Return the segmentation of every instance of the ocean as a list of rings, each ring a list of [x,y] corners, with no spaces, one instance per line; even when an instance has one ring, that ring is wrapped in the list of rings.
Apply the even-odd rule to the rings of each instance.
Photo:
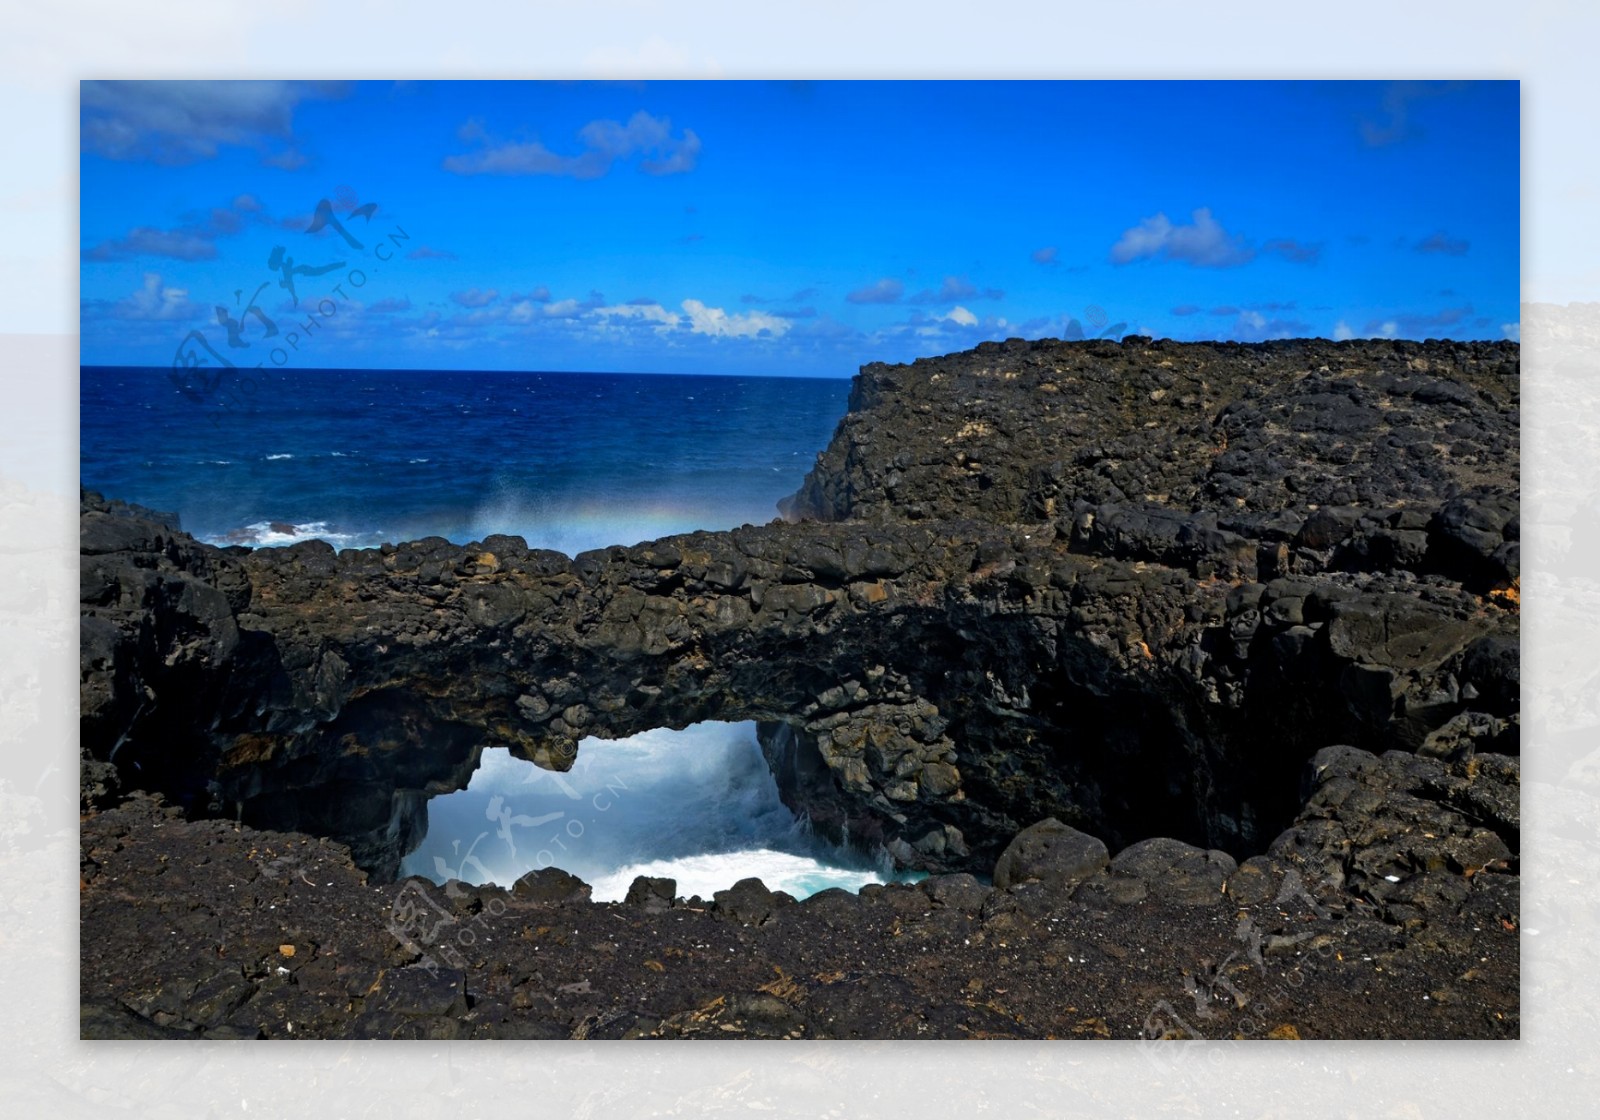
[[[162,368],[83,367],[80,384],[80,471],[84,487],[179,516],[183,529],[209,543],[270,547],[318,537],[341,549],[438,535],[462,544],[501,532],[568,554],[698,529],[722,529],[774,519],[778,500],[795,492],[846,410],[847,380],[523,372],[284,370],[242,372],[198,400],[182,393]],[[877,859],[823,843],[782,807],[749,723],[651,731],[620,741],[583,740],[572,772],[556,776],[490,748],[468,788],[431,801],[429,833],[402,873],[509,885],[529,869],[556,865],[592,883],[597,899],[620,899],[637,873],[678,878],[680,893],[708,895],[750,874],[799,898],[829,886],[854,887],[888,877]]]
[[[213,544],[278,545],[318,536],[337,547],[367,547],[437,534],[462,544],[495,533],[522,535],[531,546],[568,552],[653,539],[672,533],[770,521],[779,499],[795,491],[845,411],[849,383],[844,380],[552,373],[304,370],[247,371],[256,388],[246,394],[243,370],[200,403],[179,392],[163,369],[85,366],[80,381],[81,484],[117,498],[180,514],[185,531]]]
[[[657,729],[617,741],[583,739],[571,771],[557,774],[515,759],[502,747],[487,750],[467,789],[432,800],[429,806],[430,828],[423,844],[402,863],[401,874],[508,886],[528,870],[559,867],[591,884],[596,901],[621,901],[636,875],[675,878],[679,895],[705,898],[749,875],[800,898],[830,887],[855,888],[890,877],[888,861],[833,845],[814,835],[783,805],[756,741],[754,723],[702,723],[679,731]]]

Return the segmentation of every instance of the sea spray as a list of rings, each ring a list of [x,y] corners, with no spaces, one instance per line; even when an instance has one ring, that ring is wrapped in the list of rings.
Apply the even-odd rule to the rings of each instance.
[[[657,729],[619,740],[584,739],[571,771],[556,774],[515,759],[503,748],[488,749],[466,789],[430,801],[428,832],[421,846],[403,862],[401,874],[508,886],[529,870],[558,866],[592,884],[597,901],[621,900],[636,875],[677,878],[679,894],[707,896],[748,876],[760,877],[767,886],[802,898],[830,886],[852,889],[891,877],[887,865],[864,853],[835,846],[812,834],[783,804],[757,744],[754,723],[702,723],[680,731]]]
[[[196,420],[194,404],[174,389],[164,369],[85,367],[81,372],[81,476],[85,487],[179,515],[184,529],[210,544],[261,547],[320,538],[339,548],[373,547],[436,535],[462,544],[498,533],[525,537],[530,546],[572,553],[700,529],[715,530],[772,520],[779,500],[797,490],[845,410],[848,382],[792,379],[516,372],[353,370],[261,371],[262,391],[221,430]]]

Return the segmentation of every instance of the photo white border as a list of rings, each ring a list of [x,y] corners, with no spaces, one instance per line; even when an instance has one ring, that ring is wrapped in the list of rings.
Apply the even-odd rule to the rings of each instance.
[[[1600,753],[1587,752],[1585,732],[1600,726],[1600,583],[1587,556],[1573,556],[1571,528],[1600,470],[1596,380],[1600,300],[1600,227],[1587,207],[1600,197],[1592,55],[1600,13],[1577,4],[1353,2],[1290,14],[1282,3],[964,4],[824,0],[804,5],[678,2],[315,5],[306,0],[241,5],[185,0],[144,11],[100,0],[10,7],[0,49],[0,115],[8,156],[0,173],[0,231],[9,266],[0,273],[0,375],[5,409],[0,461],[0,945],[4,950],[0,1095],[8,1115],[270,1116],[707,1115],[880,1116],[1181,1115],[1426,1117],[1582,1110],[1599,1089],[1594,951],[1600,877]],[[93,77],[960,77],[1519,78],[1524,93],[1524,298],[1549,306],[1524,310],[1527,708],[1522,1043],[1190,1044],[1154,1063],[1144,1043],[609,1044],[85,1043],[77,1040],[77,901],[70,888],[77,824],[72,807],[47,791],[70,788],[75,759],[77,376],[77,80]]]

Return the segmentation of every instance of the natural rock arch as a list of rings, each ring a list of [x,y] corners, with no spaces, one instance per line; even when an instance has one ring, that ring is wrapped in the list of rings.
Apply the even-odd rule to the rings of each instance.
[[[340,838],[380,877],[417,841],[427,796],[463,785],[487,745],[560,769],[578,739],[714,720],[755,719],[787,800],[826,829],[887,848],[901,863],[938,869],[985,868],[1017,829],[1049,814],[1123,844],[1157,832],[1244,854],[1259,849],[1299,806],[1299,767],[1322,746],[1514,750],[1516,710],[1516,347],[1506,344],[1313,343],[1183,346],[1132,339],[1118,343],[1008,343],[909,366],[864,368],[847,416],[789,511],[810,520],[689,535],[567,558],[503,536],[460,547],[439,538],[338,554],[321,542],[254,551],[201,546],[156,513],[84,496],[84,738],[86,784],[153,785],[198,811]]]

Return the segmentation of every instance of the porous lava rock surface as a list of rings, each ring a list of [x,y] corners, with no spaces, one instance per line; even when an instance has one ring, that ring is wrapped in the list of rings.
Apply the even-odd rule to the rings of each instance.
[[[339,553],[320,541],[256,551],[197,543],[169,516],[85,492],[81,505],[84,1035],[885,1036],[1227,1034],[1500,1037],[1516,1034],[1519,673],[1518,349],[1513,343],[1389,342],[1176,343],[1131,337],[1120,342],[1009,341],[907,365],[863,367],[835,436],[777,522],[564,556],[503,536],[461,546],[438,538]],[[799,904],[749,880],[705,903],[641,881],[626,904],[591,903],[586,885],[543,872],[514,891],[394,881],[401,858],[421,840],[428,797],[463,787],[489,745],[555,770],[571,766],[578,741],[711,720],[754,720],[785,801],[821,831],[931,874],[921,885],[824,892]],[[1265,984],[1301,957],[1287,1012],[1264,1024]],[[447,938],[474,929],[471,954]]]

